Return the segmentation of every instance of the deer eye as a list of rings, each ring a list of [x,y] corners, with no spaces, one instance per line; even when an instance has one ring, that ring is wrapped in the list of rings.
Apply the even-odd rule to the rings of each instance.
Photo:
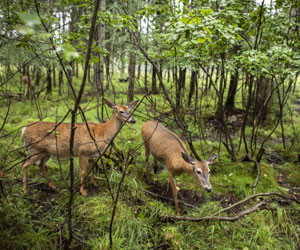
[[[122,110],[119,111],[120,114],[124,114],[125,112]]]
[[[202,174],[202,171],[199,169],[197,169],[196,172],[199,176],[200,175]]]

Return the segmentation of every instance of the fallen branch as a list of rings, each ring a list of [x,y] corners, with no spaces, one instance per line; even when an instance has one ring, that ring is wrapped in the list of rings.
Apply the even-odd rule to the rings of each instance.
[[[156,213],[160,220],[165,221],[189,221],[193,222],[210,221],[214,220],[219,221],[226,221],[233,222],[254,212],[256,212],[264,208],[268,210],[267,205],[274,201],[274,199],[269,199],[263,200],[249,208],[240,212],[233,216],[216,216],[216,215],[229,210],[250,200],[254,198],[260,197],[277,196],[289,200],[291,200],[299,204],[300,204],[300,201],[293,197],[289,197],[275,192],[271,192],[269,193],[265,193],[255,194],[235,203],[231,206],[223,209],[211,215],[200,217],[189,217],[173,215],[162,215],[159,210],[151,205],[145,200],[138,196],[138,200],[142,202],[152,211]]]
[[[293,197],[288,197],[284,195],[275,192],[272,192],[268,193],[261,193],[252,195],[242,200],[237,202],[232,205],[217,212],[212,215],[216,215],[229,210],[246,202],[252,199],[259,197],[272,196],[276,196],[289,200],[291,200],[299,204],[300,204],[300,201]]]
[[[247,209],[243,211],[242,211],[234,216],[210,216],[198,217],[198,218],[173,215],[165,215],[161,216],[162,219],[166,221],[185,221],[198,222],[211,220],[224,221],[228,221],[232,222],[236,221],[245,216],[251,213],[259,211],[261,208],[262,207],[269,203],[268,201],[264,200]]]

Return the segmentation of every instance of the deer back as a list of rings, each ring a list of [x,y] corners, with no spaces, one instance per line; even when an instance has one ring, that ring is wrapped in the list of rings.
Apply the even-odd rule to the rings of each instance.
[[[182,157],[181,152],[187,152],[186,146],[182,140],[174,133],[166,128],[162,125],[156,121],[149,121],[144,123],[142,127],[142,135],[144,143],[150,150],[151,154],[159,161],[166,165],[168,169],[168,165],[177,166],[185,165],[186,163]]]
[[[62,123],[56,127],[56,124],[51,122],[38,122],[29,125],[23,129],[22,136],[24,145],[28,148],[31,153],[44,153],[53,156],[66,157],[70,157],[70,139],[71,123]],[[102,128],[104,124],[88,123],[88,128],[85,123],[75,123],[74,150],[74,157],[88,157],[93,158],[99,156],[98,150],[102,151],[109,142],[109,138]],[[95,144],[96,141],[97,147]]]

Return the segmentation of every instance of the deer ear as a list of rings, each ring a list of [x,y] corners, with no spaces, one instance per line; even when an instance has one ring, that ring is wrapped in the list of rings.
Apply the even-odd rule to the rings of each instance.
[[[134,108],[139,101],[140,100],[136,100],[132,102],[131,102],[128,104],[127,105],[129,108],[130,109]]]
[[[187,163],[192,164],[193,164],[194,161],[193,160],[190,156],[183,152],[181,152],[182,156],[182,157]]]
[[[212,155],[207,159],[206,160],[208,164],[212,164],[216,158],[217,158],[218,154],[214,154]]]
[[[115,108],[116,104],[115,104],[112,102],[104,98],[103,97],[104,102],[111,108]]]

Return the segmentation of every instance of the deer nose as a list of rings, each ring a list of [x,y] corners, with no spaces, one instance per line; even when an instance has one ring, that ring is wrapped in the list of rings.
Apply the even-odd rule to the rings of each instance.
[[[212,188],[211,187],[207,187],[204,189],[208,192],[211,192]]]
[[[129,123],[134,124],[136,122],[133,118],[129,120]]]

